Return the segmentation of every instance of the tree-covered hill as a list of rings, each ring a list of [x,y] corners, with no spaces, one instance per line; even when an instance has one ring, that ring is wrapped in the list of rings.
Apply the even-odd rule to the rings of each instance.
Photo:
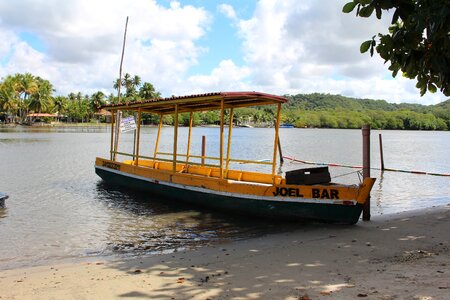
[[[423,130],[448,130],[450,127],[450,99],[436,105],[426,105],[403,103],[399,104],[389,103],[383,100],[361,99],[352,98],[339,95],[314,93],[310,94],[287,95],[289,102],[283,106],[283,121],[287,123],[291,123],[298,127],[341,128],[359,128],[364,124],[370,124],[373,128],[380,129],[400,129]]]
[[[419,112],[427,110],[428,106],[418,104],[404,103],[399,104],[389,103],[385,100],[359,99],[337,95],[317,93],[308,94],[288,95],[289,103],[284,107],[291,109],[318,110],[329,110],[340,109],[357,111],[374,110],[394,111],[403,109],[415,111]]]

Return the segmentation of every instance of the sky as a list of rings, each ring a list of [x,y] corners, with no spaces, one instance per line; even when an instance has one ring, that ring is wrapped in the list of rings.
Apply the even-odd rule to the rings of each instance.
[[[118,79],[125,21],[129,17],[123,72],[140,76],[143,81],[152,83],[164,97],[223,91],[256,91],[276,94],[327,93],[359,98],[381,99],[394,103],[406,102],[429,105],[445,101],[446,97],[439,92],[421,97],[415,86],[415,81],[404,78],[400,74],[394,79],[381,58],[359,53],[359,45],[379,32],[386,32],[390,19],[388,15],[381,20],[356,18],[354,14],[342,14],[342,6],[350,0],[283,0],[233,0],[229,1],[199,0],[174,1],[164,0],[0,0],[0,78],[11,74],[28,72],[48,80],[53,84],[57,95],[66,95],[71,92],[91,94],[100,90],[107,94],[114,93],[113,82]]]

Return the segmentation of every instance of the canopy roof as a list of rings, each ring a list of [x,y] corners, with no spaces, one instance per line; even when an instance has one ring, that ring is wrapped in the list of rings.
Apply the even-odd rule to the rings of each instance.
[[[268,105],[289,102],[286,98],[279,96],[256,92],[217,92],[215,93],[211,93],[183,96],[172,97],[168,98],[152,99],[134,102],[117,104],[111,104],[102,106],[102,108],[109,110],[136,110],[140,109],[145,112],[150,112],[160,114],[172,114],[175,110],[175,104],[178,104],[178,112],[204,111],[215,110],[219,110],[221,107],[221,101],[224,100],[224,108],[246,107]]]

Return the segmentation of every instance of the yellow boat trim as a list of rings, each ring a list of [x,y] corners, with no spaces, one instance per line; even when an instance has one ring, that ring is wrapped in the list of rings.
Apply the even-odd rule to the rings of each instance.
[[[173,172],[170,166],[166,166],[167,162],[156,161],[154,162],[139,160],[140,166],[133,165],[133,161],[127,161],[127,163],[121,163],[101,158],[96,158],[96,167],[102,167],[146,179],[152,181],[164,182],[168,184],[176,184],[188,187],[196,187],[218,192],[243,195],[247,195],[253,197],[270,197],[274,199],[317,199],[321,201],[355,201],[362,204],[366,201],[369,192],[374,182],[373,178],[366,178],[361,185],[340,185],[336,184],[322,185],[287,185],[281,176],[277,175],[277,183],[272,185],[272,175],[263,173],[229,170],[229,175],[224,173],[224,178],[220,178],[220,169],[196,166],[177,164],[177,172]]]

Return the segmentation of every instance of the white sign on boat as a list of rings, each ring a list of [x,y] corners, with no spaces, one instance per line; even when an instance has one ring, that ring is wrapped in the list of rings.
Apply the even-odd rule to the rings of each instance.
[[[137,129],[136,128],[136,123],[134,117],[135,116],[130,116],[126,118],[122,118],[120,124],[120,132],[125,132],[133,130]]]

